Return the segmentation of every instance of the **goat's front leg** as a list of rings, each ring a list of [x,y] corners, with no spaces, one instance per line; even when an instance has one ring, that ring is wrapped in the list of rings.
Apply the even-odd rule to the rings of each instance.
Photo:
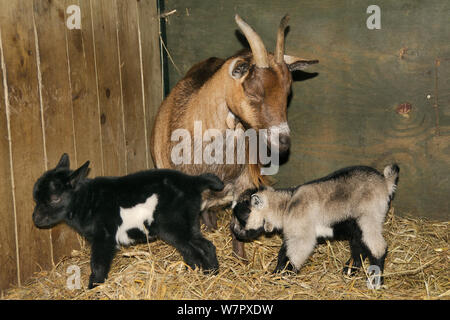
[[[116,251],[114,239],[101,239],[93,242],[91,248],[91,275],[90,275],[88,288],[91,289],[100,283],[104,282],[108,275],[112,261]]]
[[[207,229],[207,231],[212,231],[217,229],[217,212],[210,209],[206,209],[201,212],[201,216],[202,222],[206,225]]]
[[[316,243],[316,239],[314,234],[310,233],[309,234],[305,234],[298,236],[291,237],[287,237],[286,242],[286,255],[292,265],[295,272],[298,272],[304,263],[312,253],[315,247]]]
[[[244,260],[247,260],[245,250],[244,243],[242,240],[247,239],[247,235],[245,230],[243,230],[236,218],[232,215],[230,222],[230,227],[232,238],[232,249],[236,256]],[[238,238],[242,239],[240,240]]]
[[[236,255],[238,257],[244,260],[247,260],[245,249],[244,242],[238,240],[234,234],[233,232],[232,234],[232,247],[233,251]]]

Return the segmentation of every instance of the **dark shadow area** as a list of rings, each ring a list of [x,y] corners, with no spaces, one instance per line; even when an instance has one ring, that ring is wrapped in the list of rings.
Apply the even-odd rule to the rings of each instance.
[[[162,72],[164,76],[164,81],[163,85],[164,93],[164,99],[170,92],[169,70],[168,57],[167,53],[163,48],[162,51],[162,57],[163,61],[162,66]],[[164,45],[168,46],[167,39],[166,25],[166,21],[165,18],[159,18],[160,24],[161,39],[166,44]],[[165,10],[165,1],[163,0],[158,0],[157,2],[158,10],[158,14],[163,13]]]
[[[292,73],[293,81],[296,82],[308,80],[314,78],[318,76],[320,74],[317,72],[307,72],[299,70],[300,71],[293,71]]]
[[[236,30],[235,33],[235,35],[238,40],[242,45],[245,49],[249,49],[250,51],[250,46],[244,34],[238,30]]]
[[[318,72],[314,72],[310,73],[310,72],[299,71],[295,71],[293,72],[292,73],[293,81],[296,82],[298,82],[308,80],[316,77],[320,74]],[[287,107],[289,108],[290,105],[293,98],[293,92],[291,91],[287,98]]]

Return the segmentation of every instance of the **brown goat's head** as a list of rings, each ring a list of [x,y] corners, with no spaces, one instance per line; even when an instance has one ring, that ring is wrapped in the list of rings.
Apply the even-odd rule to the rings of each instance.
[[[279,138],[279,143],[273,141],[271,142],[277,144],[280,154],[286,153],[290,146],[290,139],[289,128],[287,124],[287,100],[290,93],[292,81],[291,71],[301,70],[312,64],[317,63],[317,60],[308,60],[290,56],[284,54],[284,35],[289,17],[287,15],[282,19],[278,29],[275,53],[268,53],[261,39],[253,29],[236,14],[235,19],[250,45],[251,50],[236,55],[228,59],[225,64],[228,69],[228,73],[231,78],[231,92],[226,99],[229,110],[248,128],[258,129],[268,129],[268,144],[270,140],[271,132],[277,131]]]

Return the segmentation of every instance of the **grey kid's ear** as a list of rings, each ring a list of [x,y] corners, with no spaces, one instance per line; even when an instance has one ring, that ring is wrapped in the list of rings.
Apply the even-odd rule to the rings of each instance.
[[[56,168],[65,168],[69,169],[70,165],[70,162],[69,157],[67,153],[64,153],[61,157],[57,165],[56,164]]]
[[[300,58],[294,56],[284,55],[284,60],[288,67],[289,71],[303,70],[307,68],[307,67],[312,64],[316,64],[320,61],[316,60],[308,60]]]
[[[83,165],[72,173],[69,178],[71,186],[74,187],[83,179],[87,176],[89,169],[89,167],[90,161],[86,161]]]
[[[251,206],[257,208],[261,208],[263,205],[262,199],[256,194],[253,194],[251,197]]]

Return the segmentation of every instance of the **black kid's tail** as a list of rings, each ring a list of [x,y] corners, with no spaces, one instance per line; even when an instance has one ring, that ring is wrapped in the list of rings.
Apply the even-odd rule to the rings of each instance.
[[[224,184],[221,179],[220,179],[215,175],[211,173],[207,173],[197,176],[200,180],[200,187],[201,191],[208,189],[212,190],[213,191],[222,191],[224,187]]]

